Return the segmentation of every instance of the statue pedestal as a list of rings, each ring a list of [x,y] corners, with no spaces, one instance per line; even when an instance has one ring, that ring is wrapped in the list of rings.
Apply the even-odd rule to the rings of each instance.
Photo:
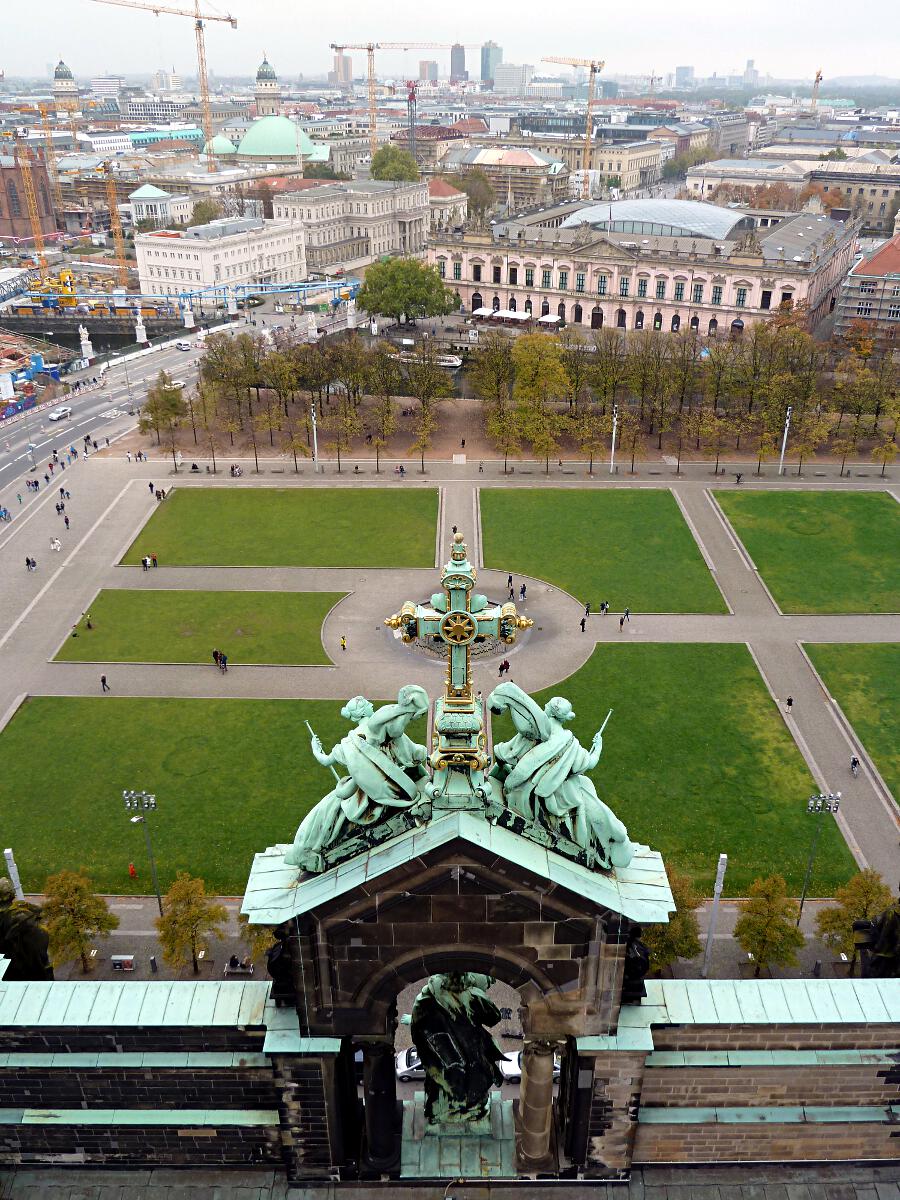
[[[404,1101],[401,1152],[401,1179],[439,1179],[516,1178],[515,1137],[512,1101],[502,1099],[498,1091],[492,1091],[490,1099],[490,1114],[486,1123],[486,1132],[474,1133],[472,1125],[461,1126],[457,1124],[427,1127],[424,1114],[424,1092],[417,1091],[413,1100]]]

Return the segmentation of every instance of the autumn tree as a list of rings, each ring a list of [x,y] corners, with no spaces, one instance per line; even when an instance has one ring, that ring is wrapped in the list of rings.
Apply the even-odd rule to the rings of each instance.
[[[376,398],[374,413],[375,429],[372,440],[376,453],[376,473],[380,472],[380,453],[396,430],[397,421],[394,406],[394,397],[398,392],[401,382],[401,371],[398,356],[387,343],[379,341],[372,356],[370,367],[370,385]]]
[[[627,406],[620,406],[618,422],[618,436],[619,446],[630,458],[630,473],[634,474],[636,460],[645,457],[646,440],[643,425],[637,413]]]
[[[516,340],[512,353],[515,376],[513,395],[517,405],[522,433],[531,446],[536,456],[544,458],[546,470],[549,475],[549,458],[559,450],[558,438],[561,428],[561,421],[555,405],[567,395],[570,384],[563,363],[559,342],[542,334],[526,334]]]
[[[614,404],[618,398],[620,389],[624,386],[628,375],[628,357],[624,338],[619,330],[607,327],[593,332],[592,338],[595,349],[592,384],[601,402],[605,406]]]
[[[271,946],[275,944],[274,931],[273,926],[250,924],[248,914],[240,913],[238,917],[238,931],[240,939],[244,944],[251,962],[256,962],[264,957]]]
[[[806,409],[792,422],[791,431],[792,449],[798,460],[797,475],[802,474],[802,466],[805,459],[812,456],[827,441],[831,427],[830,417],[813,409]]]
[[[754,976],[759,977],[762,969],[772,966],[796,966],[797,952],[805,943],[804,936],[797,927],[799,905],[787,895],[787,886],[783,877],[776,874],[763,879],[757,879],[750,885],[748,899],[740,903],[740,914],[734,927],[734,938],[745,952],[751,955],[755,962]]]
[[[437,421],[433,410],[430,406],[420,405],[414,419],[414,426],[415,438],[410,448],[411,452],[419,456],[421,473],[424,474],[424,457],[431,444],[432,438],[437,426]]]
[[[176,969],[181,969],[190,961],[195,975],[199,973],[199,953],[209,938],[223,939],[224,933],[223,926],[228,916],[226,908],[206,893],[204,881],[185,872],[179,872],[164,898],[164,914],[155,920],[164,961]]]
[[[496,202],[496,197],[494,189],[489,178],[481,168],[476,168],[471,170],[448,176],[446,181],[467,195],[468,201],[468,209],[471,215],[479,221],[483,220],[486,215],[494,206]]]
[[[571,329],[566,328],[558,336],[562,363],[569,382],[567,398],[570,411],[588,394],[590,382],[593,374],[593,359],[595,351],[592,345]]]
[[[331,411],[327,414],[323,423],[327,434],[326,446],[335,452],[337,460],[337,471],[341,473],[342,454],[350,450],[354,439],[362,433],[362,422],[357,409],[350,394],[342,390],[338,395],[337,402]]]
[[[223,213],[221,205],[217,201],[210,199],[200,199],[193,205],[192,214],[188,222],[189,227],[207,224],[222,217]]]
[[[696,911],[703,902],[702,896],[696,891],[690,878],[669,866],[667,872],[676,910],[666,924],[652,924],[645,927],[640,938],[650,952],[650,968],[654,971],[664,970],[679,958],[688,959],[696,957],[701,951],[698,922]]]
[[[857,956],[853,927],[855,921],[870,920],[888,908],[893,901],[893,895],[880,874],[872,868],[867,868],[853,875],[845,885],[836,888],[834,896],[836,905],[819,910],[816,917],[816,932],[834,953],[845,953],[850,960],[850,975],[854,972]]]
[[[379,147],[372,158],[370,166],[371,179],[399,182],[416,182],[419,178],[419,171],[414,157],[409,151],[393,143],[388,142]]]
[[[165,371],[160,371],[156,382],[148,391],[137,426],[141,433],[156,432],[157,444],[161,444],[164,436],[172,456],[175,471],[178,471],[177,448],[177,432],[188,414],[183,394],[183,388],[175,385]]]
[[[518,456],[521,451],[521,434],[518,423],[518,414],[512,400],[515,373],[510,339],[494,330],[488,333],[480,343],[469,371],[469,377],[476,395],[482,400],[487,434],[494,446],[504,457],[504,474],[506,474],[509,456]]]
[[[55,965],[80,959],[83,972],[87,973],[90,965],[89,955],[95,940],[106,937],[119,926],[119,918],[110,911],[106,901],[93,893],[91,881],[85,873],[64,870],[47,878],[44,888],[43,923],[49,935],[49,950]]]
[[[612,414],[601,412],[593,402],[588,401],[580,405],[574,420],[575,436],[580,450],[588,456],[589,463],[588,470],[592,475],[595,456],[606,450],[606,437],[612,433]]]
[[[456,295],[445,286],[436,267],[428,265],[415,258],[392,258],[374,263],[367,268],[365,280],[357,296],[359,306],[371,314],[381,314],[399,321],[402,317],[423,318],[446,315],[456,310],[458,303]]]

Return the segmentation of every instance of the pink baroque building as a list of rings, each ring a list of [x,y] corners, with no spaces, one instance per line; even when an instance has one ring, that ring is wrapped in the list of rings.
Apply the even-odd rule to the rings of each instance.
[[[837,222],[819,212],[803,211],[767,229],[757,229],[754,217],[744,211],[690,200],[644,199],[595,204],[556,221],[550,209],[494,225],[489,232],[432,233],[427,256],[470,311],[489,308],[556,316],[567,323],[591,328],[654,329],[673,331],[690,327],[703,335],[740,334],[747,324],[768,318],[783,304],[807,306],[812,329],[831,312],[856,248],[857,225]]]

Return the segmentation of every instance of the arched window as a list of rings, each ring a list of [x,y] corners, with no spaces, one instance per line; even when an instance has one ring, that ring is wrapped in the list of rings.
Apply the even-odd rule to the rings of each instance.
[[[582,324],[583,314],[582,306],[576,303],[573,312],[573,323]]]
[[[477,292],[472,295],[471,302],[471,310],[474,312],[483,307],[483,299],[480,292]]]
[[[492,302],[492,307],[493,311],[498,311],[500,308],[500,300],[498,296],[494,295]]]
[[[557,313],[561,321],[565,321],[565,302],[560,302],[558,306]]]
[[[550,305],[548,300],[544,299],[541,304],[541,316],[549,315],[550,309]]]
[[[616,326],[623,329],[626,328],[626,313],[624,309],[620,308],[616,314]]]
[[[511,297],[509,301],[509,306],[508,304],[509,311],[516,311],[517,307],[517,302],[515,297]]]
[[[671,332],[678,332],[680,328],[680,315],[674,315],[671,320]]]
[[[601,309],[599,306],[595,306],[592,311],[591,316],[591,329],[597,329],[602,328],[603,322],[603,314]]]
[[[644,325],[644,314],[642,310],[638,310],[635,315],[634,322],[634,328],[637,330],[643,329]]]
[[[742,335],[744,327],[743,321],[739,318],[736,318],[731,324],[731,336],[734,338],[740,338]]]
[[[533,311],[532,300],[529,298],[524,301],[524,310],[527,314],[531,315]]]
[[[690,329],[694,332],[698,331],[699,327],[699,317],[695,314],[690,320]]]
[[[714,337],[716,336],[718,327],[718,322],[716,318],[712,318],[709,322],[708,328],[708,332],[709,336]]]
[[[653,320],[653,329],[657,331],[661,330],[663,321],[661,312],[655,312]]]

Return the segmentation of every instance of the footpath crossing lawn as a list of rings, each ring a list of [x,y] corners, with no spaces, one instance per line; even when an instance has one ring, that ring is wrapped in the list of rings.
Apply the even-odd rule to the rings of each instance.
[[[717,499],[782,610],[789,613],[900,613],[900,504],[884,491],[798,491],[780,490],[746,491],[715,491]]]
[[[321,627],[328,612],[346,593],[337,592],[152,591],[103,589],[88,607],[92,628],[87,629],[87,615],[77,625],[77,636],[69,636],[55,658],[62,661],[184,663],[210,663],[212,648],[224,650],[231,664],[281,664],[310,665],[331,663],[322,646]]]
[[[811,835],[804,799],[816,790],[802,758],[771,699],[747,649],[740,644],[600,644],[582,669],[534,698],[543,704],[554,694],[570,699],[577,715],[571,727],[586,747],[612,707],[600,762],[593,775],[599,795],[627,825],[631,839],[661,851],[666,862],[692,876],[705,895],[711,895],[719,852],[729,854],[725,893],[744,896],[754,878],[776,872],[783,874],[793,895],[800,895]],[[853,860],[835,823],[830,818],[822,831],[809,895],[829,895],[855,871]],[[511,723],[494,720],[494,743],[512,734]]]
[[[172,566],[407,567],[429,567],[434,565],[437,510],[437,490],[413,487],[407,489],[350,487],[332,488],[259,488],[238,486],[234,488],[177,488],[158,506],[121,561],[125,565],[139,565],[143,556],[156,553],[161,567]]]
[[[480,489],[481,519],[485,566],[503,571],[534,576],[560,587],[597,612],[602,600],[609,600],[612,610],[621,612],[626,606],[637,612],[676,612],[725,613],[727,608],[671,492],[666,489],[599,489]]]
[[[900,643],[880,644],[807,644],[805,648],[828,688],[859,736],[896,801],[900,804]]]

